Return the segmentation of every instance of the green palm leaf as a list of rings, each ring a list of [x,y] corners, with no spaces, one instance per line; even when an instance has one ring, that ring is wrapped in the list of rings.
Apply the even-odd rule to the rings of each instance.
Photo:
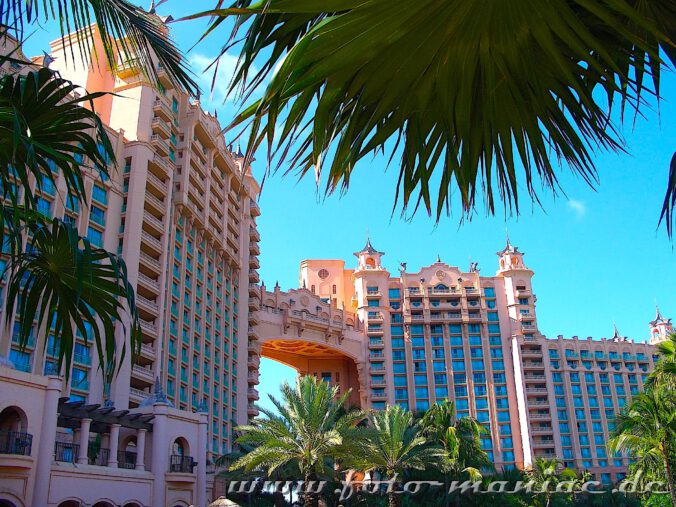
[[[522,0],[511,2],[476,0],[398,0],[332,0],[326,3],[309,0],[238,0],[228,9],[215,9],[191,17],[212,16],[208,34],[230,17],[235,17],[234,40],[244,31],[241,55],[231,89],[241,88],[246,95],[267,77],[271,79],[262,98],[251,104],[233,121],[233,126],[251,123],[247,157],[267,142],[269,160],[274,157],[301,175],[314,172],[326,175],[326,193],[348,188],[352,172],[363,158],[382,151],[400,159],[397,198],[415,210],[421,205],[438,219],[454,198],[459,200],[465,215],[471,217],[482,195],[488,212],[494,213],[499,201],[518,213],[523,184],[530,200],[538,201],[542,188],[558,192],[558,167],[563,164],[590,184],[598,180],[592,154],[598,149],[622,150],[622,142],[611,120],[612,110],[643,109],[645,94],[660,94],[661,50],[676,62],[676,49],[671,38],[676,21],[676,4],[667,1],[615,0]],[[275,124],[283,125],[275,137]],[[261,71],[250,76],[254,65]]]
[[[676,506],[676,396],[672,387],[657,385],[634,397],[630,405],[620,414],[616,416],[616,428],[613,436],[608,442],[608,448],[611,453],[627,452],[635,461],[631,470],[648,480],[666,481],[669,486],[672,500]]]
[[[127,339],[116,342],[115,327],[126,313],[130,315],[130,325],[123,324],[125,336],[129,335],[129,342],[134,353],[140,348],[140,329],[133,290],[126,278],[126,267],[122,259],[101,249],[92,247],[86,238],[81,238],[73,227],[56,219],[49,223],[28,217],[26,231],[29,236],[29,248],[15,256],[9,267],[11,274],[7,296],[7,307],[12,309],[17,302],[20,344],[25,345],[28,340],[34,321],[46,324],[53,334],[58,351],[58,365],[70,364],[77,331],[85,338],[87,344],[94,342],[105,381],[109,383],[124,358],[127,350]],[[69,368],[65,368],[65,376],[69,378]]]
[[[355,427],[365,416],[361,411],[345,412],[343,408],[349,396],[349,391],[339,396],[338,388],[310,376],[298,377],[294,386],[285,383],[281,386],[282,400],[269,396],[278,413],[259,407],[263,416],[254,420],[250,425],[238,427],[237,431],[243,433],[236,441],[250,450],[230,465],[230,471],[242,469],[247,473],[257,471],[271,475],[283,468],[297,468],[305,481],[334,474],[335,457],[343,455],[343,447],[350,441]],[[316,495],[306,495],[305,505],[316,505]]]
[[[35,179],[37,188],[41,188],[44,178],[55,184],[55,174],[58,170],[63,174],[69,193],[79,199],[84,200],[84,188],[82,167],[84,156],[90,161],[90,168],[104,178],[109,176],[109,163],[115,162],[115,153],[102,123],[93,108],[93,100],[102,93],[82,93],[80,88],[46,67],[23,75],[6,75],[0,82],[0,179],[3,183],[3,197],[17,203],[19,196],[19,190],[23,191],[25,205],[31,206],[35,203],[30,181],[31,177]]]

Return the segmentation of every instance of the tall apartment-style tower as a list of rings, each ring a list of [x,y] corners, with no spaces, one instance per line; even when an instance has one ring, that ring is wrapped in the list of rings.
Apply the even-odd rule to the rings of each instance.
[[[356,268],[342,272],[344,261],[305,260],[301,265],[301,283],[321,296],[327,293],[321,284],[335,280],[338,294],[350,295],[349,279],[353,287],[352,305],[345,299],[345,306],[355,312],[365,347],[363,359],[354,358],[364,373],[359,379],[369,408],[382,409],[388,404],[398,404],[413,410],[423,410],[443,399],[453,400],[459,417],[476,417],[489,431],[482,439],[483,448],[498,468],[525,467],[539,457],[560,457],[568,467],[589,470],[604,482],[623,478],[628,462],[626,457],[609,457],[604,445],[614,426],[614,417],[643,386],[658,357],[650,344],[626,339],[616,331],[610,339],[548,339],[539,330],[532,281],[534,273],[524,262],[524,254],[507,239],[506,247],[498,253],[498,269],[494,276],[483,276],[475,262],[466,270],[438,261],[413,273],[402,263],[395,277],[382,265],[382,254],[369,243],[356,254]],[[659,312],[650,329],[653,342],[664,339],[673,327]],[[356,340],[360,332],[347,330],[344,335]]]
[[[117,153],[117,169],[106,182],[89,173],[86,180],[89,209],[65,196],[65,184],[60,181],[55,189],[43,184],[39,204],[51,215],[71,220],[92,243],[122,255],[127,264],[129,278],[136,291],[143,335],[140,355],[131,363],[129,354],[111,386],[103,386],[95,358],[81,336],[75,348],[72,383],[64,387],[63,395],[89,403],[112,403],[117,409],[138,408],[153,392],[157,378],[170,403],[179,409],[192,411],[209,410],[208,450],[217,454],[231,449],[233,428],[247,421],[246,403],[258,397],[255,388],[258,379],[248,379],[249,339],[256,340],[249,324],[258,306],[257,292],[249,290],[249,284],[259,282],[257,270],[259,249],[255,218],[261,213],[255,201],[260,188],[240,154],[227,146],[218,119],[171,81],[161,65],[157,64],[158,84],[149,82],[131,59],[119,54],[119,65],[113,70],[95,55],[103,55],[100,35],[94,26],[88,42],[93,60],[86,66],[70,58],[71,45],[87,34],[74,33],[51,43],[54,69],[67,79],[90,90],[111,93],[95,100],[95,109],[107,126]],[[40,339],[48,333],[36,329],[36,341],[28,351],[19,351],[8,329],[1,341],[0,353],[29,372],[43,373],[53,370],[54,339],[48,336],[47,355],[42,357]],[[118,341],[124,340],[122,324],[117,330]]]

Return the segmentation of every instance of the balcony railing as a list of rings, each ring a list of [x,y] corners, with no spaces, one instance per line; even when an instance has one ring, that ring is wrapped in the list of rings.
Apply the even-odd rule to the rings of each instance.
[[[74,443],[66,442],[55,442],[55,461],[60,462],[75,463],[79,456],[79,445]]]
[[[4,454],[30,456],[31,454],[33,435],[25,432],[7,431],[0,431],[0,454]]]
[[[110,450],[107,448],[100,448],[97,450],[90,447],[88,453],[88,462],[90,465],[101,466],[107,466],[109,460]]]
[[[145,213],[144,211],[144,219],[148,222],[152,224],[160,230],[163,231],[164,229],[164,225],[161,220],[160,220],[154,216],[150,213],[146,211]]]
[[[140,389],[130,387],[130,394],[141,398],[144,399],[148,396],[149,393]]]
[[[162,247],[162,242],[150,234],[144,231],[141,234],[142,239],[148,243],[149,244],[155,247],[161,251]]]
[[[156,302],[138,294],[136,295],[137,299],[137,302],[156,312],[158,310],[158,306]]]
[[[141,252],[139,257],[149,264],[155,267],[160,268],[161,266],[159,260],[151,256],[144,252]]]
[[[152,379],[153,375],[153,373],[151,370],[139,365],[134,364],[132,369],[134,373],[135,373],[144,377]]]
[[[170,464],[169,471],[175,473],[193,473],[193,469],[196,464],[191,456],[171,455],[170,458]]]
[[[122,451],[118,451],[118,468],[130,469],[134,469],[136,465],[136,460],[137,454],[136,452]]]

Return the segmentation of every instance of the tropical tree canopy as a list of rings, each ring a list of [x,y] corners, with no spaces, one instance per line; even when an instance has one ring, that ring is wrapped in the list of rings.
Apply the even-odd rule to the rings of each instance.
[[[426,411],[420,421],[421,433],[432,442],[440,446],[446,454],[449,472],[457,476],[465,473],[473,480],[480,480],[482,468],[491,468],[492,464],[488,456],[481,446],[481,436],[488,433],[488,430],[473,418],[465,417],[458,419],[455,412],[455,406],[453,402],[447,400],[435,404]]]
[[[613,436],[608,443],[609,451],[613,453],[627,452],[636,461],[631,467],[633,473],[645,477],[648,481],[652,480],[667,481],[673,502],[676,506],[676,393],[672,387],[659,386],[651,388],[635,396],[628,407],[620,414],[616,416],[616,428]]]
[[[447,454],[440,447],[429,442],[421,432],[420,427],[415,421],[413,414],[399,405],[389,405],[383,410],[374,411],[370,414],[368,427],[359,429],[358,436],[344,461],[343,465],[367,472],[376,471],[385,475],[385,480],[403,481],[405,473],[415,470],[424,470],[430,468],[447,469]],[[388,505],[395,507],[401,504],[401,493],[393,489],[388,491]]]
[[[381,152],[400,160],[396,203],[401,198],[404,210],[421,206],[438,218],[458,198],[465,216],[472,216],[481,195],[490,214],[501,200],[506,210],[519,212],[522,181],[530,200],[538,201],[542,188],[558,192],[557,166],[563,164],[590,184],[598,182],[593,156],[596,149],[622,150],[623,145],[612,118],[617,108],[622,118],[627,107],[637,114],[646,106],[646,96],[659,95],[664,59],[676,64],[676,48],[673,37],[676,24],[676,4],[669,0],[554,0],[550,1],[422,0],[236,0],[231,8],[217,8],[185,18],[211,17],[206,36],[213,33],[227,18],[235,18],[235,28],[222,53],[241,40],[242,50],[230,91],[241,90],[245,96],[269,78],[263,97],[249,104],[233,122],[233,126],[251,124],[247,155],[250,159],[261,145],[267,145],[268,155],[302,175],[315,171],[317,179],[327,173],[325,192],[348,188],[353,170],[363,158]],[[671,232],[672,214],[676,200],[676,171],[673,167],[662,216]]]
[[[277,411],[259,407],[264,417],[255,419],[252,424],[238,427],[237,431],[243,433],[236,442],[253,449],[232,463],[230,470],[243,469],[247,472],[259,470],[271,475],[282,466],[297,466],[305,482],[332,474],[337,457],[342,456],[356,425],[366,416],[360,411],[345,412],[344,405],[349,395],[349,390],[340,396],[338,387],[333,387],[311,375],[297,378],[294,387],[285,382],[281,387],[282,400],[269,396]],[[307,506],[316,504],[316,496],[307,493],[304,499]]]

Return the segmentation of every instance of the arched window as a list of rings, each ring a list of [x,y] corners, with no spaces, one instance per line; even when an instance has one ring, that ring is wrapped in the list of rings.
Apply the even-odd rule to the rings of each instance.
[[[0,412],[0,431],[4,431],[25,432],[27,429],[27,419],[23,410],[15,406],[10,406]]]
[[[315,284],[311,285],[311,291],[314,295],[315,293],[315,285],[313,285]]]
[[[332,285],[332,294],[337,294],[337,287],[334,283],[334,285]]]
[[[375,267],[375,261],[373,258],[369,257],[367,257],[365,263],[367,266],[372,268]]]

